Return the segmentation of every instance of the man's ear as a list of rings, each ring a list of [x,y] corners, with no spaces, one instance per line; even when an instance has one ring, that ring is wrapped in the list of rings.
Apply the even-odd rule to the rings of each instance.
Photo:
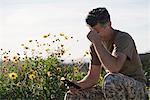
[[[110,21],[106,23],[106,27],[109,28],[111,27],[111,21]]]

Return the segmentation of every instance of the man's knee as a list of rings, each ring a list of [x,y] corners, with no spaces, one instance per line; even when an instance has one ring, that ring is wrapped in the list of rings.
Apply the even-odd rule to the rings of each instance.
[[[109,73],[105,75],[104,80],[105,81],[111,82],[114,81],[120,81],[122,78],[122,74],[118,73],[119,74],[113,73]]]
[[[103,90],[105,87],[105,89],[108,88],[113,89],[118,88],[122,88],[123,83],[124,85],[123,80],[123,75],[119,73],[120,74],[108,73],[104,78]]]
[[[110,73],[106,75],[104,79],[103,90],[105,98],[112,100],[126,100],[125,97],[124,93],[124,89],[121,81],[122,79],[122,78],[121,74],[118,74]]]

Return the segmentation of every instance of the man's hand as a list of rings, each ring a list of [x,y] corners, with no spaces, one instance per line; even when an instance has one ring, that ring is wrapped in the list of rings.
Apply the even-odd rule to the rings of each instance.
[[[77,89],[73,87],[69,87],[69,92],[72,94],[78,94],[80,92],[78,91],[82,89]],[[74,83],[79,86],[80,85],[76,82],[78,81],[71,81]]]
[[[101,41],[101,37],[100,37],[99,33],[98,33],[95,31],[90,31],[87,36],[88,39],[93,43],[100,42]]]
[[[70,87],[69,90],[70,93],[73,94],[78,94],[79,92],[79,90],[73,87]]]

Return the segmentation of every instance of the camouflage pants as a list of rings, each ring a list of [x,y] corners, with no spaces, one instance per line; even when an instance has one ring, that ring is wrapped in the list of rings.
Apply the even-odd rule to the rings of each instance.
[[[102,89],[101,87],[94,87],[87,89],[79,91],[79,93],[75,95],[69,93],[66,93],[64,100],[149,100],[147,99],[146,99],[145,84],[142,83],[137,81],[130,77],[126,76],[122,74],[110,74],[110,73],[105,76],[103,85]]]

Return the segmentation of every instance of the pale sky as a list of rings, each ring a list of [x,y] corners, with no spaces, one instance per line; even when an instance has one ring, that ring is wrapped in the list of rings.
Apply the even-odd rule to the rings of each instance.
[[[79,58],[85,51],[89,49],[90,42],[87,40],[86,36],[89,30],[85,23],[85,19],[88,12],[94,8],[101,7],[106,7],[111,15],[112,27],[129,33],[134,39],[139,53],[144,53],[150,51],[150,44],[149,46],[150,40],[150,4],[149,0],[93,0],[0,0],[0,48],[9,49],[15,52],[21,52],[20,45],[30,39],[40,39],[42,34],[49,33],[49,32],[54,34],[62,32],[73,35],[79,42],[74,41],[66,43],[72,54],[72,58]]]

